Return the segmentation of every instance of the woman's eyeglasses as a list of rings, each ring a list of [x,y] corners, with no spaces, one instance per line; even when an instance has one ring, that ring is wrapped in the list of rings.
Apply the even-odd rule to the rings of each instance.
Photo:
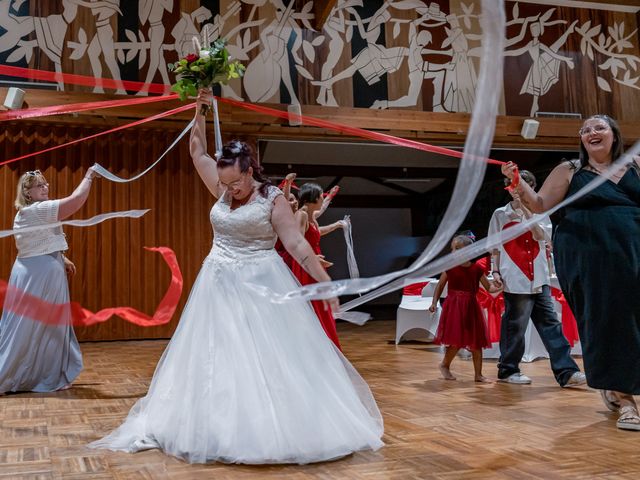
[[[580,136],[584,136],[588,135],[592,133],[596,133],[600,134],[605,132],[611,128],[608,125],[604,124],[595,124],[597,125],[582,127],[578,132]]]

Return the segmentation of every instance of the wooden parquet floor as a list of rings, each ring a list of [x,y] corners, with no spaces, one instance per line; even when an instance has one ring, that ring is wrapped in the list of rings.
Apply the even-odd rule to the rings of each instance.
[[[623,432],[615,429],[615,416],[604,408],[597,392],[586,388],[561,389],[554,381],[546,359],[523,365],[523,372],[534,378],[531,386],[497,384],[481,385],[473,383],[471,362],[455,359],[452,369],[459,377],[455,382],[439,379],[437,365],[441,356],[436,346],[419,343],[392,345],[395,322],[377,321],[363,327],[340,324],[339,330],[346,354],[370,385],[385,419],[385,447],[376,452],[358,453],[338,461],[302,466],[189,465],[155,450],[132,454],[87,449],[84,445],[117,427],[135,401],[144,394],[166,341],[141,341],[82,344],[86,368],[71,390],[48,394],[17,394],[0,397],[0,479],[169,479],[273,479],[296,480],[319,479],[442,479],[640,479],[640,432]],[[495,377],[495,362],[485,362],[485,375]]]

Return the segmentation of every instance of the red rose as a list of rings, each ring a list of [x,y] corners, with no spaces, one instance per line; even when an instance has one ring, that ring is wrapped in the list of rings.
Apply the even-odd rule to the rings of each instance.
[[[192,54],[188,54],[185,58],[188,63],[194,62],[195,61],[199,59],[198,55],[191,53]]]

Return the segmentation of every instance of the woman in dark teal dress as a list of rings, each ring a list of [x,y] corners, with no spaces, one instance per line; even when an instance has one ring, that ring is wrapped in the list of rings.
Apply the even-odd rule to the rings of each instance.
[[[633,395],[640,395],[640,266],[640,157],[635,157],[626,167],[622,167],[608,180],[566,208],[565,215],[558,225],[554,239],[554,247],[556,268],[561,287],[577,320],[579,330],[588,385],[599,390],[607,407],[619,413],[617,428],[640,431],[640,417]],[[517,191],[523,202],[534,212],[544,212],[574,193],[602,173],[622,156],[623,143],[617,122],[605,115],[596,115],[586,120],[580,130],[580,156],[578,160],[563,163],[553,170],[537,194],[522,181]],[[510,163],[501,168],[506,177],[513,178],[514,164]]]

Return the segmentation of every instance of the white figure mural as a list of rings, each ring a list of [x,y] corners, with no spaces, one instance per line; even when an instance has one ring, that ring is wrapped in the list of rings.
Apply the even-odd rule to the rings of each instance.
[[[321,105],[339,106],[333,90],[336,83],[360,74],[369,85],[374,85],[385,75],[398,71],[406,58],[409,74],[407,90],[386,98],[371,99],[372,108],[411,107],[416,105],[425,80],[433,82],[433,111],[468,112],[473,108],[477,80],[475,58],[479,57],[481,38],[476,32],[479,14],[474,13],[475,4],[460,2],[457,13],[440,10],[448,2],[413,0],[385,0],[370,18],[364,18],[365,0],[338,0],[320,32],[314,31],[310,21],[313,17],[313,1],[299,2],[292,0],[237,0],[221,2],[223,9],[217,14],[202,6],[170,15],[178,4],[172,0],[126,0],[138,6],[139,25],[137,31],[125,30],[126,41],[116,41],[113,28],[120,13],[120,0],[61,0],[55,3],[58,13],[41,17],[20,14],[27,0],[0,0],[0,50],[7,64],[29,63],[36,52],[52,60],[56,73],[62,73],[64,52],[70,52],[64,63],[88,61],[95,77],[109,76],[116,81],[116,93],[124,93],[119,66],[136,60],[144,82],[151,83],[158,73],[164,85],[175,80],[168,74],[166,64],[192,51],[191,39],[204,31],[209,42],[225,37],[230,55],[248,66],[239,91],[240,82],[222,87],[222,96],[255,102],[280,101],[280,85],[284,86],[292,104],[299,102],[295,84],[300,81],[319,86],[316,102]],[[593,64],[593,73],[600,89],[611,92],[611,83],[640,91],[640,58],[637,53],[637,30],[629,31],[624,22],[605,25],[554,20],[555,8],[540,8],[538,14],[520,18],[519,4],[515,1],[507,24],[510,37],[506,39],[506,56],[528,55],[532,62],[519,93],[532,96],[531,115],[538,111],[540,100],[559,80],[559,71],[562,65],[572,68],[577,55]],[[335,71],[340,60],[348,53],[353,34],[357,31],[366,44],[342,71]],[[89,39],[76,18],[80,8],[95,19],[96,34]],[[570,57],[561,52],[571,34],[579,37],[581,51]],[[552,25],[569,25],[554,37],[549,34]],[[266,4],[275,7],[274,15],[264,16]],[[394,45],[390,47],[384,38],[393,34]],[[445,38],[441,45],[434,45],[433,38]],[[165,43],[166,31],[171,32],[171,40]],[[98,82],[95,92],[105,91]],[[148,94],[147,88],[141,88],[140,95]]]
[[[148,89],[147,84],[152,83],[154,77],[156,72],[160,72],[163,84],[171,84],[168,73],[166,62],[164,58],[164,49],[163,45],[165,32],[165,27],[162,20],[165,12],[172,12],[173,8],[173,0],[139,0],[139,17],[140,25],[145,25],[148,21],[149,25],[148,38],[149,36],[149,64],[145,81],[145,86],[137,93],[140,95],[148,95]]]
[[[539,97],[545,95],[549,90],[559,80],[559,69],[562,61],[572,70],[574,66],[572,58],[557,53],[568,37],[573,31],[578,21],[574,21],[566,31],[550,46],[544,44],[539,40],[545,29],[545,15],[539,20],[535,21],[530,24],[531,41],[523,47],[513,50],[505,50],[505,56],[517,56],[527,53],[531,56],[533,63],[522,86],[520,94],[529,94],[533,96],[533,100],[530,115],[532,116],[539,110]],[[558,21],[546,24],[556,23],[565,21]]]
[[[362,38],[366,40],[367,44],[351,61],[351,65],[331,78],[319,81],[311,81],[312,84],[330,90],[333,84],[343,79],[350,78],[357,72],[362,76],[369,85],[377,83],[383,75],[397,71],[400,67],[405,57],[409,52],[408,47],[394,47],[388,48],[378,43],[381,31],[381,26],[390,21],[392,17],[389,8],[392,2],[387,1],[382,6],[373,16],[367,19],[356,19],[358,29]],[[368,24],[366,30],[363,24]]]
[[[247,66],[244,78],[244,88],[251,102],[262,102],[269,101],[279,90],[281,80],[291,97],[291,104],[299,103],[293,85],[290,73],[287,46],[291,33],[290,21],[295,0],[290,0],[286,8],[280,0],[271,0],[276,7],[276,18],[260,32],[261,43],[263,48],[259,55],[252,60]]]
[[[96,20],[96,33],[90,42],[87,51],[94,76],[99,79],[102,78],[102,67],[100,59],[101,54],[111,73],[111,77],[118,82],[117,94],[127,94],[121,81],[120,72],[115,55],[114,34],[111,24],[111,17],[116,14],[123,15],[119,8],[120,0],[92,0],[89,5]],[[94,93],[104,93],[102,85],[98,84],[94,89]]]
[[[423,54],[431,51],[424,49],[432,40],[432,34],[427,30],[418,31],[418,27],[431,28],[442,26],[445,22],[445,15],[441,12],[438,4],[431,3],[428,9],[423,8],[424,13],[416,20],[409,22],[409,50],[407,59],[409,70],[409,88],[407,94],[395,100],[377,100],[373,103],[372,108],[381,108],[415,106],[421,91],[423,79],[432,79],[434,83],[434,96],[433,101],[434,111],[440,110],[443,87],[444,71],[449,64],[437,64],[423,60]],[[412,7],[425,6],[420,2],[415,2]]]
[[[14,50],[7,60],[8,63],[16,62],[26,58],[30,60],[34,47],[38,47],[54,64],[55,73],[62,74],[62,54],[68,26],[76,17],[79,5],[85,5],[89,2],[83,2],[76,0],[62,0],[63,13],[50,15],[45,17],[25,16],[18,16],[14,13],[19,9],[24,1],[14,2],[7,0],[0,0],[0,26],[7,31],[0,38],[0,52]],[[30,41],[24,38],[31,34],[35,31],[36,41]],[[60,89],[64,89],[63,82],[58,80]]]
[[[329,39],[328,50],[328,54],[322,66],[320,80],[325,81],[331,78],[333,74],[333,70],[339,61],[342,55],[345,46],[350,39],[354,25],[362,25],[362,21],[354,7],[363,7],[362,0],[339,0],[330,13],[324,27],[323,32]],[[326,86],[322,85],[316,100],[318,104],[328,106],[338,106],[337,102],[331,88]],[[353,20],[348,20],[348,14],[350,14]],[[347,33],[349,28],[351,33]]]
[[[442,47],[452,47],[446,52],[451,55],[450,63],[445,71],[442,108],[446,111],[453,112],[471,112],[475,101],[475,93],[477,82],[477,77],[475,67],[466,36],[456,15],[447,15],[446,19],[450,28],[446,28],[447,37]],[[433,111],[437,111],[435,105]]]

